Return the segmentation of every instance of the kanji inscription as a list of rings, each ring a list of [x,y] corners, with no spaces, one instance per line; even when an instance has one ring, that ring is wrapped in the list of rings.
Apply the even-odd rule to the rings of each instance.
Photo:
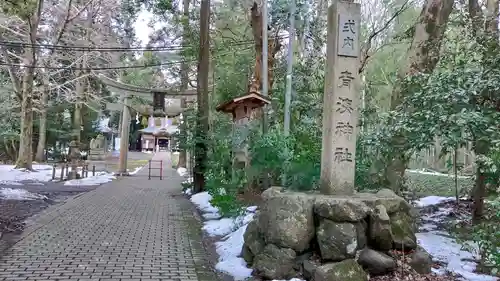
[[[337,107],[336,111],[342,114],[347,112],[347,113],[351,114],[353,111],[352,99],[350,99],[346,97],[339,97],[337,103]]]
[[[361,20],[361,4],[350,0],[337,0],[328,8],[328,25],[327,64],[325,74],[325,81],[323,111],[323,125],[320,184],[322,193],[330,195],[352,195],[355,191],[355,174],[357,127],[360,89],[359,60],[361,47],[360,42],[360,25],[365,24]]]
[[[351,152],[350,153],[348,148],[337,147],[335,151],[334,157],[334,161],[338,163],[343,162],[351,162],[353,161],[352,157],[352,153]]]
[[[355,57],[359,56],[359,20],[351,16],[352,15],[339,14],[338,19],[338,56]]]
[[[335,134],[338,135],[347,135],[349,138],[354,132],[354,128],[350,123],[349,121],[345,122],[346,121],[338,121],[335,128]]]
[[[355,78],[352,74],[352,72],[346,70],[340,73],[342,74],[339,77],[339,87],[348,87],[350,90],[352,82]]]

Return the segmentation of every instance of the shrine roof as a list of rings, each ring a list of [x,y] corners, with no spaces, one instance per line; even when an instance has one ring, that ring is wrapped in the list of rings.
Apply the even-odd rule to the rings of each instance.
[[[153,126],[155,127],[148,127],[140,130],[138,131],[144,134],[161,135],[171,135],[178,132],[179,131],[178,126],[174,125],[170,125],[166,127],[159,127]]]
[[[264,96],[257,92],[251,92],[248,94],[243,95],[232,99],[224,103],[219,105],[216,109],[217,111],[221,111],[226,113],[230,113],[231,112],[239,105],[246,102],[251,102],[259,106],[259,107],[263,107],[264,105],[272,103],[268,97]]]

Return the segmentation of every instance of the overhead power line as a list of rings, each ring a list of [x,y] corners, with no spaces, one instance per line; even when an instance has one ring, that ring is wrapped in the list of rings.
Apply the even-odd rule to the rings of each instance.
[[[198,49],[198,46],[185,46],[177,45],[173,46],[153,47],[122,47],[118,46],[104,47],[80,46],[74,45],[63,45],[43,44],[39,43],[35,44],[22,42],[8,41],[0,41],[0,46],[15,48],[23,48],[46,49],[62,50],[79,51],[85,51],[89,52],[93,51],[106,52],[127,52],[131,51],[135,52],[145,52],[149,51],[153,52],[170,51],[178,51],[186,49]],[[228,44],[231,46],[237,46],[253,44],[255,42],[252,40],[243,40],[239,41],[233,41]],[[287,37],[279,36],[280,39],[284,39]]]
[[[130,69],[146,68],[153,67],[157,67],[173,65],[184,63],[198,62],[196,58],[192,60],[184,60],[167,62],[154,64],[134,65],[111,66],[105,67],[68,67],[46,66],[37,65],[35,66],[29,66],[21,64],[12,63],[0,62],[0,66],[13,66],[31,68],[39,69],[60,70],[71,70],[92,71],[107,70]],[[226,52],[228,53],[217,54],[216,58],[234,53],[235,52]],[[245,49],[241,49],[237,51],[242,51],[250,48]]]

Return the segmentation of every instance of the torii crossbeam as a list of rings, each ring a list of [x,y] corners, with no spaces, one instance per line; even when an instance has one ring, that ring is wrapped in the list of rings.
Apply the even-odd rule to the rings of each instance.
[[[189,89],[184,91],[180,91],[173,88],[144,88],[120,82],[110,78],[102,74],[98,74],[98,78],[103,84],[107,86],[110,91],[120,94],[124,98],[123,101],[122,117],[120,137],[120,146],[119,167],[116,175],[128,175],[127,168],[127,158],[129,142],[128,134],[129,135],[130,114],[129,109],[128,98],[135,96],[149,99],[153,96],[153,110],[154,114],[165,114],[165,108],[164,101],[165,97],[172,98],[186,98],[189,100],[195,100],[197,95],[196,89]],[[159,100],[163,100],[163,104],[159,104]]]

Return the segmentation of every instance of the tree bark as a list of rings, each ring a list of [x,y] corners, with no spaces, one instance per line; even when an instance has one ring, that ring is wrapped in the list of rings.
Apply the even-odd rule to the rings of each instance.
[[[183,40],[182,45],[186,47],[188,43],[189,29],[189,12],[190,0],[183,0]],[[181,91],[187,90],[189,83],[189,67],[184,60],[181,65]],[[187,158],[186,149],[185,150],[186,145],[185,143],[180,145],[180,151],[178,165],[177,167],[186,167]],[[186,104],[186,98],[181,98],[181,109],[185,110]],[[182,121],[186,122],[187,120]]]
[[[487,169],[481,161],[477,161],[475,185],[473,191],[473,211],[472,220],[474,224],[479,223],[482,219],[484,215],[484,199],[486,195],[486,169]],[[474,149],[478,155],[486,155],[489,151],[490,145],[488,141],[482,140],[477,140],[474,145]]]
[[[33,67],[37,65],[36,50],[33,48],[25,48],[24,52],[23,65],[26,65],[23,74],[21,92],[21,119],[20,138],[18,156],[15,167],[18,168],[24,168],[32,171],[33,151],[33,84],[35,68]],[[43,0],[39,0],[34,10],[27,20],[29,33],[29,44],[36,44],[37,34],[41,12],[43,5]]]
[[[259,92],[262,87],[262,68],[263,56],[262,19],[262,12],[259,6],[260,4],[254,1],[251,10],[251,24],[255,45],[256,57],[252,79],[249,85],[249,91],[252,92],[252,91]],[[280,49],[281,45],[277,37],[278,36],[272,36],[273,37],[268,39],[268,86],[268,95],[272,95],[271,94],[272,87],[274,80],[273,70],[275,62],[275,56]],[[276,35],[278,34],[279,33],[275,31]]]
[[[82,79],[77,79],[76,82],[76,99],[74,111],[73,126],[73,140],[77,141],[78,145],[79,144],[81,140],[81,136],[82,116],[81,111],[83,104],[84,87]],[[82,71],[78,70],[80,71],[76,71],[76,77],[78,77],[82,75]]]
[[[209,102],[208,95],[209,57],[210,53],[209,34],[210,6],[210,0],[201,0],[200,21],[200,47],[197,76],[197,98],[198,104],[197,117],[195,154],[194,181],[194,193],[204,191],[205,185],[205,175],[207,159],[207,143],[209,128]]]
[[[422,10],[416,24],[412,42],[407,52],[406,61],[398,71],[398,80],[392,92],[391,99],[391,109],[394,110],[404,99],[408,93],[404,86],[403,80],[410,75],[421,73],[432,73],[439,60],[439,53],[443,35],[446,28],[449,17],[453,9],[453,0],[426,0],[423,5]],[[400,192],[404,182],[404,175],[409,159],[405,155],[406,138],[401,133],[392,138],[392,144],[396,153],[393,158],[389,160],[386,171],[386,180],[390,188],[396,192]]]
[[[469,0],[469,14],[471,18],[473,31],[478,43],[485,45],[486,49],[484,56],[489,57],[496,55],[491,53],[492,45],[497,51],[499,47],[498,37],[499,31],[498,25],[499,23],[499,0],[487,0],[485,12],[484,14],[477,0]],[[487,167],[485,167],[481,160],[476,161],[476,178],[475,185],[472,191],[473,204],[473,213],[472,220],[474,224],[480,223],[484,216],[484,199],[486,195],[486,174],[485,174]],[[491,144],[489,140],[481,139],[476,139],[473,147],[476,155],[487,155],[490,151]],[[492,93],[487,92],[487,93],[482,94],[488,96]],[[485,22],[484,26],[481,24]]]
[[[38,162],[42,162],[45,161],[45,154],[47,134],[47,110],[49,95],[49,86],[48,79],[44,79],[44,88],[42,93],[40,110],[39,125],[39,135],[36,155],[34,159]]]

